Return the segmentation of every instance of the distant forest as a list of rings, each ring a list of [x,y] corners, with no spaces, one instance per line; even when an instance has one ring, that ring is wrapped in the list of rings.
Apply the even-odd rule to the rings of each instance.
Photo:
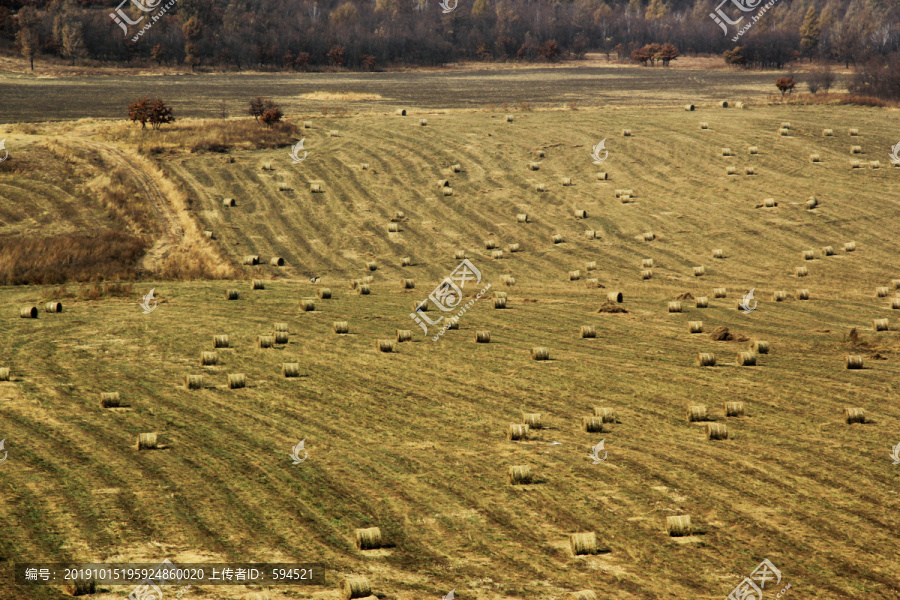
[[[341,0],[124,0],[35,0],[4,0],[0,10],[0,52],[36,59],[69,60],[72,64],[177,65],[211,69],[319,70],[333,68],[372,70],[401,65],[438,65],[460,60],[501,61],[552,61],[580,59],[589,51],[631,60],[636,50],[651,44],[674,46],[681,55],[698,53],[723,55],[723,60],[748,68],[780,68],[795,60],[826,59],[849,66],[863,63],[890,66],[900,62],[900,0],[725,0],[617,0],[443,0],[444,6],[437,0],[379,0],[360,2]],[[710,16],[718,8],[739,24],[727,26],[727,32]],[[754,24],[752,18],[765,4],[773,4]],[[739,29],[752,23],[752,27],[735,40]],[[649,67],[658,63],[652,60],[640,62]]]

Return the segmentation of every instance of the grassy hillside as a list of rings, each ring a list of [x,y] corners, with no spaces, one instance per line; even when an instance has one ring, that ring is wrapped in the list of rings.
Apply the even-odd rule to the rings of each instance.
[[[379,597],[401,600],[442,596],[455,587],[458,598],[557,598],[571,590],[594,589],[600,598],[724,598],[761,560],[770,558],[798,598],[899,598],[896,559],[900,515],[890,448],[900,442],[898,312],[874,290],[899,278],[894,243],[900,231],[897,177],[886,156],[898,128],[896,112],[842,107],[754,107],[748,111],[703,107],[698,109],[517,112],[511,124],[501,114],[467,112],[316,118],[304,135],[308,159],[292,166],[286,149],[232,152],[233,164],[218,154],[168,154],[157,163],[174,187],[183,186],[199,230],[213,230],[221,253],[237,263],[245,254],[285,257],[286,267],[242,267],[245,276],[266,278],[266,290],[251,291],[249,281],[141,282],[132,298],[64,299],[65,313],[17,319],[17,307],[38,302],[47,289],[2,287],[6,318],[0,320],[0,366],[10,366],[13,381],[0,384],[0,432],[10,456],[2,465],[0,554],[6,561],[63,559],[85,561],[317,561],[330,568],[325,588],[271,588],[269,598],[337,598],[337,581],[346,574],[366,574]],[[453,252],[464,249],[489,284],[510,294],[506,311],[482,299],[437,343],[425,337],[408,315],[458,263]],[[756,367],[732,366],[749,341],[712,341],[709,333],[717,326],[772,345]],[[687,404],[706,404],[713,419],[728,426],[729,440],[711,441],[684,417]],[[521,421],[522,411],[542,413],[546,427],[522,442],[506,441],[507,426]],[[362,553],[353,546],[354,528],[380,526],[392,547]],[[614,407],[620,419],[603,433],[584,433],[580,422],[596,406]],[[596,531],[603,553],[573,558],[569,534]],[[289,323],[290,344],[262,351],[254,344],[278,322]],[[696,533],[687,539],[666,536],[665,516],[691,514]],[[686,292],[709,297],[709,308],[667,313],[667,302]],[[229,334],[233,348],[219,350],[219,366],[200,367],[200,351],[212,351],[215,334]],[[413,339],[390,354],[376,352],[375,340],[394,337],[396,329],[413,329]],[[506,484],[510,465],[531,465],[538,480],[524,487]],[[191,590],[196,598],[242,598],[249,589],[226,587]],[[164,449],[139,452],[132,447],[139,432],[158,431]],[[610,290],[623,291],[626,314],[597,313]],[[6,578],[0,598],[56,597],[56,590],[17,591]],[[882,169],[850,169],[850,145],[862,145],[862,161],[881,160]],[[497,261],[482,243],[487,238],[521,247]],[[119,390],[127,408],[101,409],[99,393]],[[846,425],[842,409],[864,407],[872,423]],[[305,313],[299,303],[324,286],[334,294]],[[310,459],[294,467],[287,452],[305,437]],[[759,305],[746,316],[734,306],[753,287]],[[153,287],[160,306],[144,316],[137,301]],[[604,438],[609,460],[593,466],[587,452]],[[372,275],[370,296],[356,295],[347,281]],[[598,168],[588,154],[603,137],[610,157]],[[747,417],[724,417],[724,401],[744,401]],[[245,373],[247,389],[227,390],[227,373]],[[719,367],[697,368],[697,352],[715,352]],[[185,374],[205,374],[203,390],[184,389]],[[388,222],[398,209],[407,215],[399,233],[388,233]],[[302,378],[282,378],[281,363],[297,361]],[[843,359],[862,353],[867,369],[845,370]],[[614,195],[617,188],[633,189],[636,201],[624,205]],[[639,279],[643,258],[654,259],[652,280]],[[534,346],[548,347],[552,361],[531,361]],[[335,335],[330,327],[338,319],[350,322],[350,335]],[[891,318],[891,332],[873,332],[874,318]],[[581,325],[595,325],[597,339],[579,338]],[[475,330],[491,331],[491,344],[475,344]],[[453,196],[441,196],[437,179],[450,179]],[[116,587],[97,595],[105,600],[130,593]],[[689,334],[692,320],[703,320],[705,333]],[[781,121],[791,121],[791,136],[776,134]],[[238,302],[223,299],[228,287],[241,291]],[[400,277],[415,279],[416,289],[401,290]],[[784,303],[771,300],[778,289],[792,296]],[[323,195],[308,191],[313,181],[323,181]],[[799,288],[809,289],[810,301],[795,300]],[[714,287],[727,287],[727,298],[713,298]],[[809,268],[808,278],[794,276],[797,265]],[[756,208],[771,196],[778,207]],[[811,194],[821,206],[806,210]]]

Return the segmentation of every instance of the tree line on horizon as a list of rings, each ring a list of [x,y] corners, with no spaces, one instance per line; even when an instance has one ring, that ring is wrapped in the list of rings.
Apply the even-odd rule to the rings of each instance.
[[[655,55],[646,56],[648,46],[676,48],[675,54],[718,54],[735,67],[780,69],[795,61],[814,59],[859,66],[878,77],[878,67],[900,64],[900,4],[894,0],[779,0],[735,42],[738,28],[749,24],[763,0],[732,0],[758,6],[751,12],[736,11],[731,1],[722,6],[730,15],[745,17],[739,26],[729,26],[726,34],[710,16],[722,0],[458,0],[457,8],[446,14],[437,0],[178,0],[138,41],[131,40],[149,16],[126,32],[110,16],[118,0],[10,0],[0,7],[0,52],[20,54],[30,61],[53,58],[98,65],[182,65],[205,69],[319,70],[330,69],[376,70],[395,65],[439,65],[460,60],[503,61],[557,61],[583,58],[588,51],[648,65],[656,64]],[[143,14],[132,2],[155,4],[161,0],[126,0],[121,9],[134,22]],[[658,58],[666,65],[672,52]]]

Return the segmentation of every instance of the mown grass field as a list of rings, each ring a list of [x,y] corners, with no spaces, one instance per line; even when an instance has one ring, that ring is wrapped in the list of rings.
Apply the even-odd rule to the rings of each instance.
[[[900,228],[897,177],[887,155],[897,133],[897,111],[839,107],[754,106],[744,111],[701,106],[693,113],[680,108],[517,112],[511,124],[499,113],[455,111],[316,119],[302,133],[309,158],[293,166],[285,148],[220,154],[164,153],[156,164],[191,197],[189,213],[237,266],[244,255],[283,256],[286,267],[241,267],[245,276],[266,278],[266,290],[251,291],[249,281],[141,281],[131,299],[63,299],[65,313],[17,319],[18,307],[42,301],[48,289],[12,286],[1,289],[0,366],[10,366],[13,381],[0,384],[0,431],[10,458],[2,464],[0,555],[7,563],[0,598],[56,598],[58,589],[15,589],[7,565],[20,560],[321,562],[330,568],[326,586],[267,589],[268,598],[336,599],[342,575],[365,574],[381,599],[438,598],[455,588],[458,599],[559,598],[571,590],[594,589],[600,598],[723,598],[766,557],[778,566],[796,598],[900,598],[897,555],[900,506],[890,448],[900,442],[900,313],[874,291],[899,277],[895,244]],[[425,337],[408,315],[458,263],[453,252],[463,249],[493,289],[509,292],[508,310],[482,299],[438,343]],[[732,366],[749,342],[711,341],[709,334],[719,324],[773,348],[755,367]],[[729,440],[711,441],[684,417],[687,404],[706,404],[714,420],[728,425]],[[504,436],[523,411],[542,413],[546,428],[517,443]],[[597,405],[616,409],[620,419],[603,433],[584,433],[580,422]],[[573,558],[567,547],[570,533],[596,531],[604,553]],[[380,526],[392,547],[360,552],[353,545],[354,528]],[[289,323],[290,344],[263,351],[254,344],[278,322]],[[665,516],[691,514],[696,533],[687,539],[666,536]],[[215,334],[229,334],[233,348],[219,350],[220,366],[200,367],[200,352],[212,350]],[[375,340],[394,337],[396,329],[413,329],[413,339],[390,354],[376,352]],[[192,589],[191,598],[241,598],[254,591],[238,587]],[[510,465],[531,465],[538,481],[522,487],[505,483]],[[666,303],[683,293],[710,297],[706,310],[685,299],[683,313],[667,313]],[[158,431],[164,449],[139,452],[133,448],[138,432]],[[623,291],[626,314],[597,313],[611,290]],[[482,243],[520,244],[520,251],[496,261]],[[99,393],[120,390],[126,409],[100,409]],[[846,425],[842,409],[864,407],[872,423]],[[299,302],[331,287],[334,297],[303,313]],[[305,437],[310,459],[294,467],[287,453]],[[610,156],[601,166],[591,164],[590,149],[604,137]],[[356,295],[347,281],[373,275],[370,296]],[[609,460],[594,466],[587,452],[604,438]],[[724,401],[744,401],[747,417],[725,418]],[[137,302],[154,287],[159,308],[145,316]],[[735,305],[753,287],[759,304],[749,315]],[[227,390],[227,373],[246,373],[247,389]],[[715,352],[719,367],[697,368],[697,352]],[[183,376],[203,373],[206,388],[188,392]],[[863,354],[866,370],[845,370],[846,354]],[[881,161],[882,169],[850,169],[850,158]],[[284,379],[280,365],[299,361],[302,378]],[[407,215],[399,233],[388,233],[388,222],[398,209]],[[614,195],[617,188],[634,189],[635,201],[624,205]],[[652,280],[639,279],[643,258],[654,259]],[[551,350],[548,363],[530,360],[535,345]],[[123,598],[131,589],[105,588],[97,598]],[[891,332],[873,332],[874,318],[891,318]],[[449,178],[454,195],[442,197],[436,180]],[[330,331],[338,319],[351,323],[346,337]],[[492,332],[491,344],[474,343],[476,329]],[[595,325],[597,339],[580,339],[581,325]],[[689,334],[691,320],[703,320],[705,334]],[[115,137],[118,125],[100,126],[98,136]],[[400,278],[414,278],[417,288],[401,291]],[[776,133],[782,120],[792,123],[788,138]],[[308,191],[312,181],[323,181],[323,195]],[[228,288],[240,290],[239,301],[224,300]],[[794,300],[799,288],[809,289],[810,301]],[[727,298],[713,298],[713,287],[727,287]],[[795,277],[796,266],[808,266],[809,277]],[[778,207],[756,208],[771,196]],[[776,304],[777,289],[793,297]],[[809,195],[821,204],[806,210]]]

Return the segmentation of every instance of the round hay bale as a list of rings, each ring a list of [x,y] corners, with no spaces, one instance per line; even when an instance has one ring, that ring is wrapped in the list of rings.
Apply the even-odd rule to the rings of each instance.
[[[682,305],[680,301],[668,301],[668,313],[682,313]]]
[[[371,292],[369,286],[366,284],[361,284],[357,286],[357,291],[359,295],[369,295]]]
[[[757,146],[750,146],[748,149],[749,154],[752,155],[758,155],[759,151]]]
[[[360,166],[361,170],[369,170],[370,166],[369,163],[361,163]]]
[[[312,127],[312,121],[304,121],[303,124],[304,129],[311,129]]]
[[[891,299],[891,309],[896,309],[894,310],[900,309],[900,297],[895,297]]]
[[[770,345],[768,341],[758,340],[754,340],[751,344],[750,348],[753,353],[758,354],[769,354],[770,350]]]
[[[475,338],[476,343],[490,343],[491,339],[491,335],[489,331],[481,330],[476,332],[476,340]]]
[[[757,362],[756,354],[752,352],[747,352],[739,352],[736,357],[736,366],[756,366]]]
[[[876,332],[885,331],[889,330],[889,319],[873,319],[873,328]]]
[[[492,251],[492,259],[496,260],[500,260],[504,258],[504,254],[502,250],[496,250]]]
[[[333,332],[336,334],[349,334],[349,323],[346,321],[334,321],[333,324]]]
[[[845,252],[852,252],[856,250],[856,246],[855,242],[851,241],[852,242],[846,242],[843,247]]]
[[[378,267],[377,268],[377,264],[373,261],[368,261],[366,264],[366,268],[370,271],[376,271]]]
[[[157,432],[153,432],[151,433],[141,433],[138,435],[137,446],[137,450],[152,449],[157,449],[158,447]]]
[[[723,249],[714,249],[713,248],[712,253],[713,258],[719,259],[723,259],[725,258],[724,251]]]
[[[867,422],[865,410],[861,408],[847,407],[842,410],[847,424],[859,423],[863,424]]]
[[[458,317],[454,316],[454,317],[449,318],[446,326],[447,330],[458,330],[459,326]]]
[[[644,233],[643,234],[643,240],[647,242],[654,241],[656,237],[654,232],[646,232]]]
[[[320,299],[332,299],[332,292],[330,288],[321,288],[317,290],[317,297]]]
[[[524,424],[528,425],[530,429],[542,429],[542,413],[529,413],[523,412],[522,416]]]
[[[688,515],[683,515],[679,516],[666,516],[666,528],[667,534],[671,537],[680,537],[692,535],[691,517]]]
[[[654,260],[651,258],[646,258],[642,260],[642,267],[645,268],[653,268],[654,266]]]
[[[876,297],[887,297],[890,293],[890,289],[887,287],[881,286],[876,288]]]
[[[804,250],[802,254],[804,260],[814,260],[815,256],[815,254],[813,250]]]
[[[768,208],[777,207],[777,201],[773,198],[766,198],[763,203],[764,207]]]
[[[847,355],[845,358],[845,369],[863,369],[863,357],[860,355]]]
[[[504,298],[494,298],[493,301],[493,305],[494,309],[505,309],[507,300],[504,296]]]
[[[826,247],[822,247],[822,252],[824,256],[833,256],[835,253],[834,248],[831,246],[824,246]]]
[[[425,312],[427,312],[428,308],[427,300],[423,300],[418,302],[414,304],[413,311],[416,312],[420,311]]]
[[[100,394],[100,408],[111,408],[120,406],[120,396],[119,392],[104,392]]]
[[[580,279],[581,277],[581,271],[579,270],[572,270],[574,271],[569,271],[568,276],[569,280],[572,281],[576,281]]]
[[[791,125],[790,122],[782,122],[780,126],[783,129],[791,129]]]
[[[566,186],[571,186],[573,185],[572,178],[570,177],[562,177],[560,181],[561,181],[561,185]]]
[[[702,266],[697,266],[693,267],[693,272],[694,276],[704,276],[705,274],[705,268]]]
[[[371,596],[371,587],[366,577],[349,577],[341,580],[340,585],[340,591],[342,600],[349,600]]]
[[[854,128],[850,128],[849,131],[849,135],[854,137],[859,135],[859,133],[858,129]]]
[[[727,288],[714,288],[714,297],[717,298],[725,298],[727,295]]]
[[[694,334],[703,332],[703,321],[689,321],[689,329],[690,333]]]
[[[218,355],[216,352],[204,351],[201,354],[201,366],[212,366],[218,364]]]
[[[464,250],[457,250],[454,254],[454,258],[460,260],[464,259],[466,258],[466,254]]]
[[[289,343],[289,334],[284,331],[277,331],[273,333],[274,340],[275,345],[285,345]]]
[[[254,279],[253,281],[252,279],[251,289],[254,290],[261,290],[265,289],[265,284],[263,280],[258,279]]]
[[[709,126],[707,122],[700,122],[700,129],[703,130],[708,130],[709,128]]]
[[[576,209],[574,212],[574,215],[576,219],[583,219],[587,218],[587,214],[585,210]]]
[[[595,327],[590,325],[581,326],[580,331],[580,337],[584,339],[585,338],[596,338],[596,332]]]
[[[819,154],[810,154],[810,162],[815,163],[819,163],[821,162],[821,158]]]
[[[339,137],[339,132],[336,130],[329,130],[329,137]]]
[[[283,363],[282,367],[282,371],[283,377],[288,378],[296,378],[300,376],[300,367],[299,363]]]
[[[833,136],[833,129],[823,129],[823,137],[829,137]]]
[[[389,223],[388,226],[388,232],[391,233],[396,233],[400,232],[400,229],[399,224],[395,223]]]
[[[210,230],[205,230],[203,233],[206,238],[209,239],[216,239],[215,236],[214,232]]]
[[[603,432],[603,418],[596,416],[587,416],[582,418],[582,427],[585,432],[594,433]]]
[[[732,156],[734,155],[731,149],[729,148],[722,148],[721,153],[722,151],[722,156],[729,157],[727,156]]]
[[[517,221],[519,223],[527,223],[528,221],[528,217],[527,213],[520,213],[516,215]]]
[[[531,359],[538,361],[545,361],[550,359],[549,349],[542,347],[535,347],[531,349]]]
[[[496,289],[493,293],[493,297],[496,298],[508,298],[508,293],[504,291],[496,291]]]
[[[778,132],[780,136],[788,136],[790,132],[788,129],[782,128],[778,130]]]
[[[397,109],[396,114],[399,116],[406,116],[407,114],[407,113],[406,109]]]
[[[815,209],[818,205],[818,200],[814,197],[810,197],[806,202],[806,206],[808,210],[810,210]]]
[[[607,300],[612,303],[623,303],[623,293],[618,291],[612,291],[607,294]]]
[[[560,234],[554,234],[552,237],[552,242],[555,244],[563,243],[564,241],[563,236]]]
[[[711,367],[716,365],[716,358],[714,354],[710,353],[698,353],[697,365],[701,367]]]
[[[540,164],[536,162],[529,162],[528,165],[528,169],[532,171],[536,171],[540,169]]]
[[[185,387],[190,390],[197,389],[202,389],[204,381],[202,375],[186,375],[185,380]]]
[[[743,102],[737,102],[736,104],[736,108],[743,110],[747,108],[747,104]]]
[[[798,301],[799,300],[809,300],[809,290],[807,289],[798,289],[796,293]]]
[[[532,483],[533,477],[531,466],[521,465],[519,466],[510,466],[507,474],[508,482],[512,485],[528,484]]]
[[[708,297],[697,297],[695,300],[695,304],[696,308],[708,308]]]
[[[412,340],[412,330],[406,330],[396,329],[396,342],[407,342]]]
[[[239,294],[237,290],[227,290],[225,293],[226,300],[238,300],[239,298]]]
[[[315,304],[313,300],[302,300],[300,304],[301,310],[305,312],[310,312],[315,311]]]
[[[485,249],[490,250],[497,248],[497,243],[495,240],[489,239],[484,241],[484,245]]]
[[[596,230],[585,230],[585,237],[588,239],[595,239],[597,238],[597,234]]]
[[[8,368],[0,368],[0,381],[10,381],[10,369]]]
[[[795,272],[797,277],[804,277],[808,276],[808,268],[804,266],[799,266],[795,268]]]
[[[223,206],[228,207],[232,207],[236,206],[236,203],[234,198],[227,198],[223,200]]]
[[[850,163],[851,169],[857,169],[861,168],[861,165],[859,160],[850,160]]]
[[[597,175],[597,179],[603,181],[605,181],[609,179],[608,173],[604,172],[598,172]]]
[[[356,547],[360,550],[368,550],[381,548],[383,544],[381,531],[379,527],[370,527],[372,528],[355,529],[355,537]]]
[[[598,553],[598,544],[595,532],[587,532],[585,533],[575,533],[570,536],[570,544],[571,550],[574,556],[585,555],[593,555]]]
[[[403,278],[405,279],[401,279],[401,288],[404,289],[414,289],[415,287],[415,282],[413,279],[409,279]]]
[[[248,265],[254,266],[259,264],[260,260],[258,255],[247,255],[243,257],[243,264]]]
[[[881,164],[879,160],[874,160],[869,163],[871,168],[873,169],[877,169],[881,168]]]
[[[695,109],[695,105],[691,104],[687,104],[683,106],[686,111],[694,111]]]
[[[594,416],[600,418],[603,423],[618,423],[618,418],[617,414],[614,409],[606,407],[594,407]]]
[[[706,436],[708,440],[723,440],[728,439],[727,425],[719,423],[707,423],[705,427],[706,431]]]
[[[642,270],[641,273],[641,279],[644,280],[648,280],[652,278],[652,270]]]
[[[734,166],[730,165],[726,167],[726,174],[729,175],[736,175],[737,173],[737,168]]]
[[[33,306],[29,307],[25,307],[21,308],[19,314],[21,318],[29,318],[34,319],[38,318],[38,309]]]
[[[214,348],[229,348],[229,340],[228,335],[214,335]]]
[[[450,181],[447,179],[439,179],[437,183],[440,188],[446,187],[450,187]]]
[[[259,335],[257,342],[257,347],[261,349],[266,349],[274,347],[274,336],[264,335]]]
[[[787,296],[786,292],[784,291],[775,291],[773,294],[773,300],[777,302],[781,302],[785,300]]]
[[[401,260],[401,267],[407,267],[411,266],[411,258],[409,257],[402,257]]]
[[[746,175],[751,176],[756,174],[755,169],[755,167],[749,166],[745,168],[745,171]]]
[[[589,278],[585,280],[586,287],[591,288],[595,288],[600,287],[599,282],[599,280],[595,278]]]
[[[238,389],[246,387],[246,379],[244,373],[238,373],[236,374],[228,374],[227,379],[227,384],[229,389]]]
[[[513,115],[509,114],[508,113],[505,117],[506,122],[510,123],[514,121],[514,119]]]
[[[510,253],[518,252],[520,249],[520,244],[518,243],[513,243],[509,244],[508,249]]]
[[[622,134],[624,137],[628,137],[632,136],[631,130],[629,129],[623,129]]]
[[[396,211],[394,215],[391,219],[392,222],[397,222],[402,221],[405,219],[405,215],[403,211]]]
[[[382,339],[376,341],[376,347],[380,352],[389,353],[394,352],[394,342],[391,340],[386,340]]]
[[[597,265],[596,261],[591,261],[586,263],[585,267],[586,271],[593,271],[597,269]]]
[[[744,406],[743,402],[725,402],[724,405],[725,417],[739,417],[744,416]]]
[[[510,424],[508,428],[507,435],[507,439],[510,441],[517,441],[526,439],[530,427],[526,424]]]
[[[455,173],[457,173],[461,172],[461,165],[457,163],[458,164],[455,164],[451,165],[451,170]]]
[[[851,154],[861,154],[862,150],[861,146],[857,145],[853,145],[850,150]]]
[[[721,101],[718,105],[722,108],[727,108],[729,107],[729,103],[726,101]]]
[[[52,313],[59,313],[63,312],[63,307],[62,303],[58,302],[49,302],[45,304],[45,312]]]
[[[449,197],[453,195],[453,189],[449,187],[446,187],[442,188],[442,195],[446,197]]]
[[[624,196],[633,197],[635,196],[633,190],[629,189],[619,189],[615,190],[616,199]]]
[[[270,260],[270,264],[271,266],[280,267],[285,265],[285,260],[281,257],[272,257]]]
[[[505,275],[501,277],[501,281],[507,285],[507,286],[511,286],[515,285],[516,281],[514,277],[506,275]]]
[[[687,418],[688,422],[703,422],[708,420],[707,407],[704,405],[689,405],[687,412]]]

